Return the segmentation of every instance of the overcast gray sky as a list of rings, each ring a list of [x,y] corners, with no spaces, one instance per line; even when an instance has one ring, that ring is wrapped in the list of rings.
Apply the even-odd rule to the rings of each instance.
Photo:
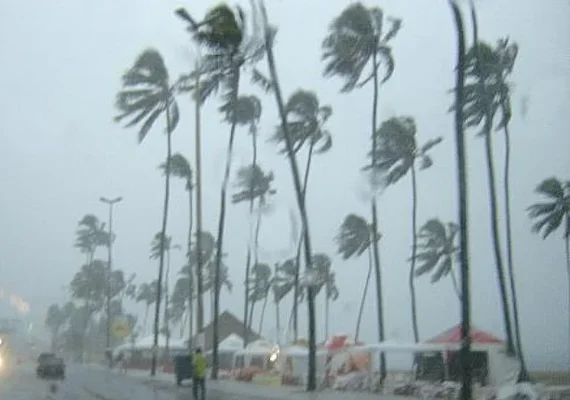
[[[135,130],[126,130],[113,122],[115,94],[120,87],[120,77],[142,49],[151,46],[161,51],[173,78],[192,69],[193,52],[183,26],[172,14],[178,2],[161,0],[39,1],[0,1],[0,53],[3,59],[0,77],[0,222],[0,287],[23,296],[31,305],[31,316],[41,325],[48,304],[66,299],[62,289],[84,260],[73,246],[76,224],[84,213],[94,213],[105,219],[107,209],[97,201],[100,196],[124,196],[116,211],[115,265],[147,282],[156,277],[157,263],[148,259],[149,242],[160,226],[164,182],[157,168],[166,151],[161,127],[154,129],[142,145],[137,145]],[[534,1],[479,0],[480,38],[493,42],[508,34],[520,47],[513,79],[512,162],[512,206],[515,256],[524,342],[533,367],[557,369],[568,365],[568,288],[561,231],[545,241],[531,234],[525,208],[536,200],[532,190],[541,179],[554,175],[568,180],[570,169],[568,125],[570,74],[567,57],[570,50],[569,4],[560,0],[538,3]],[[339,80],[323,80],[320,45],[331,20],[349,1],[267,0],[270,18],[279,28],[275,53],[285,94],[300,88],[315,90],[323,104],[331,104],[335,112],[327,124],[335,139],[331,152],[315,158],[307,194],[314,250],[332,255],[342,297],[332,306],[331,331],[353,331],[359,297],[367,269],[367,259],[343,262],[336,256],[333,238],[346,213],[369,214],[365,184],[359,171],[367,151],[371,103],[371,88],[341,96]],[[393,46],[397,66],[394,75],[380,90],[380,118],[409,114],[417,120],[419,142],[442,135],[445,142],[433,151],[434,167],[419,174],[419,223],[436,216],[448,221],[456,218],[456,197],[452,115],[446,113],[452,99],[448,91],[454,84],[455,34],[446,1],[420,0],[370,1],[404,22]],[[407,264],[411,243],[411,187],[408,177],[382,195],[379,204],[387,335],[393,339],[411,340]],[[471,132],[468,139],[474,325],[503,335],[490,238],[483,142]],[[241,93],[262,96],[264,108],[260,132],[260,164],[276,174],[275,211],[263,220],[261,261],[276,262],[291,250],[289,212],[296,209],[288,165],[272,143],[265,143],[277,123],[274,100],[243,80]],[[217,113],[218,99],[210,99],[203,113],[204,228],[215,233],[219,204],[219,190],[229,128]],[[427,278],[417,280],[421,338],[427,338],[459,322],[459,311],[449,279],[432,286]],[[230,206],[227,216],[226,248],[232,279],[237,286],[232,294],[223,293],[223,306],[241,316],[243,271],[248,224],[247,206]],[[184,243],[187,230],[187,200],[182,183],[174,182],[168,231],[177,243]],[[193,117],[191,100],[181,97],[182,120],[174,135],[174,148],[193,161]],[[376,337],[374,287],[370,289],[361,338],[372,342]],[[251,161],[250,141],[245,129],[238,130],[233,170]],[[198,17],[215,3],[203,0],[184,3]],[[266,335],[274,334],[273,308],[267,310]],[[495,135],[497,160],[502,160],[502,135]],[[529,112],[523,120],[520,104],[528,98]],[[283,325],[290,309],[289,299],[282,308]],[[184,261],[182,252],[173,258],[177,269]],[[324,317],[319,319],[319,336],[323,334]],[[301,307],[302,325],[304,330],[306,310]]]

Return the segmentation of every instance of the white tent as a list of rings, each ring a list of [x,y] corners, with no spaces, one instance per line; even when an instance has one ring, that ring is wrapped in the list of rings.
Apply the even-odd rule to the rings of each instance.
[[[245,349],[241,349],[236,352],[236,356],[237,355],[262,356],[269,355],[277,351],[278,351],[278,347],[268,341],[264,340],[257,340],[247,345]]]
[[[154,345],[154,335],[150,335],[137,340],[132,347],[137,350],[151,350]],[[187,341],[182,339],[170,339],[168,343],[169,349],[176,350],[183,350],[188,348]],[[165,335],[159,333],[158,340],[158,348],[165,348],[167,340]]]

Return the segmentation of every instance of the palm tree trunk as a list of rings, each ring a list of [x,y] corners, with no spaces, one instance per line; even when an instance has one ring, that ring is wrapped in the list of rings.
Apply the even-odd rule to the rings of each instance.
[[[247,322],[249,303],[249,282],[251,263],[251,236],[248,244],[246,262],[245,276],[244,311],[243,336],[244,340],[244,349],[248,343],[248,320]],[[250,237],[251,235],[251,230],[254,219],[253,215],[254,205],[254,195],[253,197],[254,184],[253,179],[250,186],[250,199],[249,203],[250,225]],[[253,152],[252,163],[254,170],[257,164],[257,136],[256,132],[251,132],[252,140],[252,150]]]
[[[377,308],[378,330],[379,342],[384,342],[384,325],[383,310],[382,287],[381,271],[378,239],[378,223],[376,197],[374,196],[372,200],[371,208],[372,218],[372,241],[374,261],[377,298]],[[376,135],[377,119],[378,97],[378,88],[379,84],[377,66],[377,58],[375,53],[373,59],[373,81],[374,85],[373,89],[372,130],[372,164],[373,172],[376,165]],[[380,381],[383,383],[386,377],[387,370],[385,352],[380,353]]]
[[[184,337],[185,329],[187,322],[188,324],[188,319],[192,319],[187,317],[190,315],[188,314],[190,313],[186,312],[183,317],[182,322],[180,325],[180,336],[179,334],[180,339],[183,339]]]
[[[276,321],[277,341],[277,345],[280,346],[281,344],[281,336],[280,315],[280,302],[278,301],[275,302],[276,314]]]
[[[192,183],[190,179],[187,182],[188,189],[189,205],[189,222],[188,243],[187,247],[188,263],[188,279],[189,288],[188,303],[189,307],[188,312],[185,316],[188,318],[184,321],[183,326],[188,322],[189,332],[189,339],[188,344],[190,350],[192,347],[191,341],[192,337],[193,325],[193,320],[194,316],[193,311],[192,297],[194,288],[193,287],[193,274],[191,262],[190,258],[191,256],[192,239],[193,227],[193,198]]]
[[[294,296],[293,315],[294,337],[295,341],[298,340],[298,310],[299,288],[300,260],[303,241],[303,232],[301,232],[298,243],[296,256],[295,261]],[[311,139],[310,143],[307,158],[304,175],[302,194],[303,200],[305,203],[308,183],[309,174],[313,155],[314,151],[314,143]]]
[[[415,343],[419,343],[419,334],[417,318],[417,308],[415,288],[415,270],[417,246],[417,184],[415,164],[416,163],[412,162],[411,170],[412,192],[412,254],[408,279],[409,288],[411,297],[411,306],[412,324]]]
[[[461,294],[458,285],[457,280],[455,274],[453,270],[450,271],[450,275],[451,279],[453,288],[459,301],[461,301]]]
[[[360,328],[363,314],[364,307],[368,289],[371,277],[373,265],[373,260],[372,249],[369,245],[368,250],[368,256],[369,266],[366,278],[363,292],[360,304],[357,320],[355,336],[355,341],[357,341],[359,337],[360,332]]]
[[[155,376],[156,374],[158,344],[160,316],[160,306],[162,291],[162,283],[165,253],[165,241],[167,224],[170,186],[170,160],[172,152],[170,111],[168,103],[166,110],[167,142],[167,151],[165,167],[165,191],[163,211],[162,226],[161,231],[162,239],[160,243],[159,271],[158,276],[156,297],[154,323],[154,330],[153,347],[155,350],[152,355],[150,376]]]
[[[570,215],[566,215],[567,228],[565,240],[566,263],[568,279],[568,306],[570,310]],[[568,339],[569,347],[569,357],[570,355],[570,311],[569,312],[569,341]]]
[[[213,380],[217,380],[219,365],[218,352],[219,330],[219,309],[220,287],[220,277],[223,252],[223,244],[227,194],[227,187],[229,182],[236,127],[237,126],[234,108],[237,102],[240,74],[239,65],[232,65],[233,80],[232,84],[233,88],[233,95],[231,101],[232,112],[230,112],[231,118],[231,124],[224,177],[222,184],[220,204],[220,212],[218,230],[217,246],[214,279],[214,317],[213,322],[212,377]],[[231,64],[236,64],[233,60]]]
[[[196,248],[197,257],[196,266],[196,278],[197,300],[196,320],[197,332],[201,331],[204,325],[203,281],[202,239],[201,241],[202,227],[202,202],[201,157],[201,99],[196,94],[195,103],[195,149],[196,171]],[[200,70],[200,66],[196,67],[196,93],[201,93]]]
[[[266,307],[269,294],[268,291],[265,296],[264,300],[260,317],[259,328],[258,334],[262,335],[262,332],[264,319]]]
[[[165,345],[165,357],[166,361],[169,357],[169,349],[170,327],[169,302],[169,283],[170,261],[170,248],[166,249],[167,263],[165,275],[165,291],[164,314],[164,321],[166,342]]]
[[[293,178],[297,201],[302,223],[302,227],[304,234],[304,248],[306,268],[309,270],[312,269],[311,261],[312,255],[308,217],[305,205],[297,162],[293,149],[290,133],[288,129],[286,113],[277,73],[272,46],[272,36],[264,3],[261,0],[260,4],[264,28],[267,60],[276,101],[278,106],[282,129],[284,133],[288,157]],[[316,363],[316,336],[315,303],[314,288],[309,287],[307,291],[308,315],[308,331],[309,349],[308,366],[307,391],[314,391],[317,386]]]
[[[464,108],[465,48],[465,37],[462,16],[458,6],[453,0],[448,0],[453,14],[457,32],[458,48],[455,93],[455,137],[458,179],[459,226],[461,281],[461,337],[460,364],[462,383],[460,395],[460,400],[472,400],[471,345],[470,330],[470,301],[469,262],[468,231],[468,211],[466,157],[464,135]]]
[[[492,238],[493,244],[493,251],[500,294],[502,307],[503,321],[506,333],[506,348],[507,354],[511,355],[515,354],[511,321],[509,300],[508,298],[500,238],[498,223],[498,211],[494,163],[493,154],[492,131],[492,118],[488,114],[485,119],[485,151],[488,180]]]
[[[329,310],[330,302],[329,304],[330,298],[330,294],[328,288],[326,288],[325,295],[325,341],[329,336]]]
[[[147,305],[145,310],[144,323],[144,331],[146,334],[148,326],[148,321],[149,305]]]
[[[507,244],[507,263],[510,287],[513,307],[513,316],[514,328],[516,339],[517,352],[519,356],[521,364],[521,369],[519,377],[519,382],[526,382],[530,381],[530,377],[527,368],[522,346],[519,317],[518,299],[515,281],[515,275],[513,257],[513,248],[511,222],[510,197],[510,135],[508,125],[505,124],[504,129],[505,149],[505,153],[504,157],[505,161],[503,183],[504,187],[505,209],[506,238]]]
[[[254,312],[256,302],[255,301],[251,301],[250,312],[248,320],[248,329],[250,329],[252,328],[252,324]],[[259,335],[259,332],[258,333]]]

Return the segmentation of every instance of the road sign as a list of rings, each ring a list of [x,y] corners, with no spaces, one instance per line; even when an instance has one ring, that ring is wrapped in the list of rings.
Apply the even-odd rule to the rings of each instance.
[[[113,322],[111,326],[111,332],[113,336],[117,339],[123,339],[129,336],[131,332],[130,326],[127,320],[123,318],[118,318],[113,321]]]

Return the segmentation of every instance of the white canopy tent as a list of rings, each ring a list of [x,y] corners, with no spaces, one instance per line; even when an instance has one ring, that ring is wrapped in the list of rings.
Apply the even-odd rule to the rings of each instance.
[[[515,358],[507,355],[503,344],[493,343],[473,343],[471,346],[471,352],[484,352],[487,354],[488,370],[488,384],[495,386],[509,385],[516,383],[520,369],[520,362]],[[452,343],[448,344],[444,343],[399,343],[392,341],[384,341],[386,342],[377,343],[354,347],[353,350],[360,349],[374,353],[404,352],[411,353],[427,353],[432,352],[443,353],[459,351],[461,346],[458,344]]]

